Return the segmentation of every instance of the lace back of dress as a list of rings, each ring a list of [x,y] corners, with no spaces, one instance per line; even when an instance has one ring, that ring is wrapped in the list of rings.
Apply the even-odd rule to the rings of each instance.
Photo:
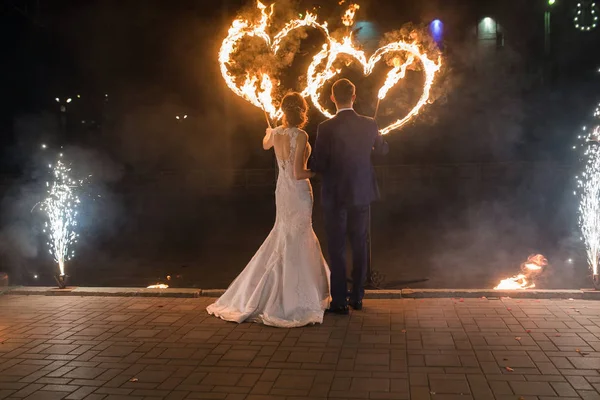
[[[282,144],[286,141],[288,141],[289,146],[282,146],[281,152],[285,153],[285,147],[289,147],[289,153],[286,158],[285,154],[278,154],[276,151],[276,155],[278,162],[280,172],[286,174],[286,176],[290,177],[292,176],[288,174],[293,174],[293,169],[296,147],[296,140],[298,132],[296,128],[284,128],[282,127],[275,131],[275,134],[279,136]]]

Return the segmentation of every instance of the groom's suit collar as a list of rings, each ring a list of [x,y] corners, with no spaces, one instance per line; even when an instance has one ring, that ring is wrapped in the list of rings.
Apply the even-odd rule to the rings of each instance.
[[[336,114],[341,114],[339,113],[349,111],[353,111],[355,110],[351,107],[347,108],[342,108],[338,110]]]

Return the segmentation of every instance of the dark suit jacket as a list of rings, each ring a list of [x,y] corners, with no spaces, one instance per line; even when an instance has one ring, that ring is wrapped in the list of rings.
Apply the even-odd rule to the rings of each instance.
[[[321,123],[318,128],[316,141],[310,166],[311,170],[322,175],[322,201],[325,206],[347,207],[368,205],[379,198],[379,192],[373,166],[371,160],[372,152],[384,156],[388,151],[388,145],[379,132],[377,124],[374,119],[357,114],[354,110],[343,110],[332,118]]]

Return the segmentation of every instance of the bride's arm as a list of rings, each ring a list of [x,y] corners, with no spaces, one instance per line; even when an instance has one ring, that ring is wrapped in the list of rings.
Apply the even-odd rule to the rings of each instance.
[[[305,154],[307,146],[308,137],[307,133],[303,131],[299,131],[296,140],[296,146],[294,162],[294,175],[296,180],[300,180],[309,179],[315,176],[315,173],[310,170],[306,169],[306,159]]]
[[[273,129],[267,127],[265,135],[263,139],[263,148],[264,150],[268,150],[272,148],[274,144],[273,143]]]

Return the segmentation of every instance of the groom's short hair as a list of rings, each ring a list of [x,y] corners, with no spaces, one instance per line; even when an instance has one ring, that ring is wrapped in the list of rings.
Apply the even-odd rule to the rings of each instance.
[[[343,78],[345,79],[340,79],[335,82],[332,87],[332,93],[337,103],[347,104],[351,102],[353,97],[355,94],[355,86],[350,80]]]

